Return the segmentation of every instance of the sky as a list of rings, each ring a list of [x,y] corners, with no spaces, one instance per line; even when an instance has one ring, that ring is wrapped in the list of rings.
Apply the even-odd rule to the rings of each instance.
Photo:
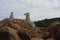
[[[32,21],[35,21],[44,19],[48,18],[47,19],[58,17],[60,17],[60,0],[0,0],[0,20],[4,19],[9,17],[11,12],[15,13],[14,14],[15,19],[16,18],[23,19],[25,18],[24,14],[28,12],[29,14],[30,12],[30,17]]]

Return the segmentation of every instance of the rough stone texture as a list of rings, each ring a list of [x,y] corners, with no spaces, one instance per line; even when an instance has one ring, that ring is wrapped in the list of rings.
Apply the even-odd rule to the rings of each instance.
[[[31,25],[28,24],[28,25],[27,24],[23,22],[23,24],[21,24],[22,23],[22,21],[18,21],[18,20],[10,20],[10,19],[5,19],[0,23],[0,34],[1,34],[2,32],[4,33],[5,31],[7,34],[9,33],[9,35],[8,34],[9,38],[7,37],[6,38],[8,38],[8,39],[5,40],[30,40],[31,39],[31,36],[30,36],[30,31],[32,27],[31,27]],[[5,37],[0,40],[4,40]],[[0,35],[1,38],[3,34],[2,35]],[[26,27],[25,25],[27,25]],[[30,26],[30,29],[29,26]],[[8,32],[8,33],[7,32]],[[10,36],[9,35],[10,35]]]
[[[32,38],[30,39],[32,40],[43,40],[45,39],[34,37]]]
[[[60,21],[56,21],[56,22],[51,23],[48,28],[51,36],[56,40],[60,40]]]
[[[1,21],[0,21],[0,40],[54,40],[54,36],[55,38],[60,37],[60,31],[59,30],[60,30],[60,22],[55,22],[55,23],[50,24],[48,28],[39,28],[39,27],[35,27],[33,28],[33,26],[31,24],[25,21],[24,19],[14,19],[14,18],[12,18],[13,20],[11,20],[10,18],[7,18]],[[29,21],[30,19],[27,20]],[[57,30],[57,32],[55,32]],[[56,34],[58,34],[57,36]],[[57,33],[55,34],[55,33]],[[58,25],[57,24],[58,24]],[[57,25],[57,26],[56,25]]]
[[[47,28],[43,29],[45,28],[42,29],[37,27],[34,28],[29,24],[25,22],[23,21],[25,20],[16,19],[12,20],[8,19],[4,19],[0,24],[0,31],[4,31],[7,32],[8,31],[7,35],[9,32],[11,36],[10,37],[11,40],[39,40],[42,39],[40,40],[47,39],[49,35],[48,29],[47,31]],[[13,35],[13,36],[12,37],[12,35]],[[35,38],[36,38],[37,39],[35,39]]]
[[[7,26],[3,26],[5,27],[1,27],[0,30],[0,36],[1,38],[0,39],[3,40],[20,40],[20,39],[15,30]],[[1,35],[1,33],[2,33],[2,34]],[[5,34],[4,35],[4,33],[5,33]]]
[[[32,37],[36,37],[44,39],[45,38],[49,37],[49,33],[47,29],[46,29],[34,28],[36,29],[32,30]]]
[[[0,30],[1,32],[0,33],[5,32],[3,31],[8,32],[7,35],[9,33],[10,34],[9,39],[10,40],[35,40],[34,38],[36,38],[36,40],[37,40],[41,40],[39,39],[43,40],[45,37],[46,39],[49,35],[49,33],[47,29],[43,29],[36,27],[34,28],[29,24],[25,22],[23,21],[25,20],[16,19],[12,20],[8,19],[4,19],[0,24]],[[0,37],[1,37],[1,36],[0,35]],[[7,40],[8,40],[8,39],[7,38]]]
[[[48,40],[56,40],[53,38],[47,38],[49,39],[45,39]]]

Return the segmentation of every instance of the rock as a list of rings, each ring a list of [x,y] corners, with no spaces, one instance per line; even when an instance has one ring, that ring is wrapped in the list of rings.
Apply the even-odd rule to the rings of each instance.
[[[30,32],[27,30],[23,30],[25,29],[21,30],[18,32],[18,34],[21,38],[23,40],[30,40],[31,39]]]
[[[50,33],[50,35],[52,35],[53,36],[55,40],[60,40],[60,21],[56,21],[58,22],[54,22],[50,24],[48,28]]]
[[[49,39],[45,39],[48,40],[56,40],[53,38],[47,38]]]
[[[17,34],[15,30],[7,26],[3,26],[5,27],[1,27],[0,30],[0,36],[1,38],[0,39],[3,40],[21,40]],[[4,33],[5,33],[5,34],[4,35]]]
[[[30,16],[29,13],[26,14],[26,19],[14,19],[14,17],[13,17],[13,12],[11,13],[10,17],[5,19],[4,20],[0,21],[0,36],[2,38],[2,40],[44,40],[44,39],[50,40],[51,39],[52,40],[52,38],[51,38],[52,36],[50,37],[49,33],[50,34],[51,31],[51,34],[55,32],[53,32],[55,29],[53,29],[54,27],[53,25],[52,27],[50,26],[50,28],[47,29],[47,28],[39,28],[39,27],[34,27],[34,24],[30,21]],[[52,28],[52,31],[51,28]],[[28,16],[28,17],[27,17]],[[49,29],[49,30],[48,29]],[[5,35],[5,36],[4,35]],[[4,36],[4,37],[3,37]],[[7,38],[8,38],[8,39]]]
[[[32,38],[30,39],[32,40],[43,40],[45,39],[34,37]]]

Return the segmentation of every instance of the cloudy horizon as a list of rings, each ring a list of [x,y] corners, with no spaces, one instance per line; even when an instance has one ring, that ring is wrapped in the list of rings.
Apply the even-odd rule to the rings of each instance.
[[[47,19],[51,18],[60,17],[60,0],[0,0],[0,20],[5,18],[9,17],[10,13],[13,11],[15,19],[16,18],[24,19],[25,18],[24,13],[28,13],[26,12],[30,13],[30,16],[31,20],[36,21],[37,20],[41,20],[47,18]]]

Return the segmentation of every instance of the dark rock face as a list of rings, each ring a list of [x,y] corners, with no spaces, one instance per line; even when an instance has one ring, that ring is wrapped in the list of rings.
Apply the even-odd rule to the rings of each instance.
[[[11,28],[8,26],[3,26],[5,27],[1,27],[0,30],[0,39],[3,40],[20,40],[20,39],[16,32],[13,28]]]
[[[10,40],[9,36],[10,38],[10,34],[7,32],[0,32],[0,40]]]
[[[49,29],[48,27],[50,34],[51,35],[52,35],[55,40],[60,40],[60,22],[58,22],[50,24]]]
[[[31,38],[29,34],[26,34],[29,32],[22,30],[18,33],[18,34],[21,39],[22,40],[30,40]]]
[[[54,29],[54,37],[56,40],[60,40],[60,25],[56,25]]]

